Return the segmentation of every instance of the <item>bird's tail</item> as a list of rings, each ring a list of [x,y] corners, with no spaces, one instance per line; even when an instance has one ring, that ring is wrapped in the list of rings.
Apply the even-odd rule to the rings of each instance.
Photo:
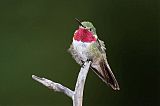
[[[113,73],[112,72],[110,67],[107,61],[103,60],[98,63],[100,64],[94,64],[94,62],[91,66],[91,68],[103,81],[110,86],[115,90],[120,90],[118,83]]]

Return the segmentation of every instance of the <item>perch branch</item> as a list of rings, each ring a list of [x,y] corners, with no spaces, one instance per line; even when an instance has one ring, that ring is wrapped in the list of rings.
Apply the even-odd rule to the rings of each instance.
[[[90,64],[92,62],[88,61],[90,62],[86,62],[84,63],[84,67],[82,67],[79,73],[76,84],[73,98],[73,106],[82,106],[83,97],[83,93],[85,82],[87,75],[87,74],[89,70]]]
[[[32,74],[32,78],[42,84],[50,89],[54,90],[56,92],[61,92],[72,98],[73,94],[73,91],[62,85],[58,83],[52,81],[45,78],[41,78],[37,76],[33,75]]]
[[[91,62],[89,61],[90,62],[85,62],[83,67],[81,67],[77,80],[75,88],[75,90],[73,91],[66,87],[58,83],[52,81],[45,78],[41,78],[37,76],[33,75],[32,74],[32,78],[42,84],[50,89],[54,90],[56,92],[61,92],[72,98],[73,102],[73,106],[82,106],[83,97],[83,93],[85,82],[87,75]]]

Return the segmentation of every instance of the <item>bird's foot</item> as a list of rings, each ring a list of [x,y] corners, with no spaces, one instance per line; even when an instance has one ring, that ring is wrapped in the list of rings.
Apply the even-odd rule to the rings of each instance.
[[[85,62],[88,62],[93,60],[91,59],[87,59],[86,61],[81,61],[82,65],[81,63],[81,66],[83,69],[85,65]]]
[[[92,59],[87,59],[87,62],[92,61]]]
[[[86,62],[82,61],[82,63],[81,67],[84,68],[85,65],[83,64]]]

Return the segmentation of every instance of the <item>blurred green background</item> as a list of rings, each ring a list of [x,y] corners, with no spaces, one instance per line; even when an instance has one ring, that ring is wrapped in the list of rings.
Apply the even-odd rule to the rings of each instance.
[[[158,20],[158,2],[155,0],[101,0],[59,0],[55,1],[51,0],[1,0],[0,3],[0,106],[72,106],[72,100],[63,94],[54,92],[34,81],[31,77],[32,74],[48,78],[52,80],[63,84],[72,89],[74,89],[76,78],[80,68],[75,62],[67,51],[71,43],[73,34],[78,26],[74,19],[75,17],[81,20],[87,20],[93,22],[97,30],[99,38],[105,41],[107,49],[108,60],[122,89],[117,92],[113,91],[110,87],[106,86],[92,71],[89,72],[85,86],[84,97],[84,106],[154,106],[158,105],[158,77],[159,77],[158,73],[159,65],[158,67],[159,47],[158,43],[159,39],[158,34],[159,27]]]

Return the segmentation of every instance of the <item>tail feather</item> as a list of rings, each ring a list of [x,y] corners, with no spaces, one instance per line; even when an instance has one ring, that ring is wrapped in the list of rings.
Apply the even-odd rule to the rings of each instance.
[[[104,61],[100,61],[99,64],[95,65],[96,64],[92,65],[91,64],[91,68],[103,81],[110,86],[115,90],[120,90],[118,83],[113,73],[112,72],[108,63]]]

